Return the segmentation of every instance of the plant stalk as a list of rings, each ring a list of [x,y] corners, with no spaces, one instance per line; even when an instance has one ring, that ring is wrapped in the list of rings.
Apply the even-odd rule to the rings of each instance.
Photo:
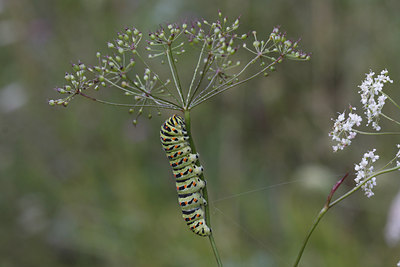
[[[191,128],[190,111],[185,109],[184,113],[185,119],[186,129],[189,139],[190,146],[192,150],[192,153],[197,153],[193,139],[191,133]],[[222,262],[220,258],[219,254],[213,235],[212,231],[209,236],[209,240],[214,253],[215,258],[217,262],[218,266],[222,266]],[[205,205],[204,207],[205,211],[205,220],[208,226],[211,228],[209,205]],[[209,203],[208,198],[207,186],[206,185],[203,189],[203,196],[205,200]],[[202,173],[199,178],[203,180],[204,181],[205,181],[204,174]],[[199,159],[196,164],[196,165],[200,166],[201,165]]]
[[[328,210],[329,208],[328,206],[324,206],[319,213],[315,219],[309,231],[306,236],[302,246],[299,252],[295,262],[294,267],[297,267],[299,263],[304,251],[307,244],[312,234],[316,228],[322,218]]]
[[[324,206],[319,213],[312,224],[300,249],[294,265],[294,267],[297,267],[299,263],[304,251],[307,244],[312,234],[321,220],[328,210],[351,195],[357,191],[362,188],[362,186],[373,178],[381,175],[387,173],[399,170],[400,166],[397,166],[392,168],[382,170],[377,172],[370,176],[361,183],[341,196],[335,200],[331,202],[333,195],[344,180],[348,174],[345,175],[333,188]]]

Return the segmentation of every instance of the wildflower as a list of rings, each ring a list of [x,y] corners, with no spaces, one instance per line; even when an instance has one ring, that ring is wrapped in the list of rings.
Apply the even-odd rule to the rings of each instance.
[[[355,181],[357,186],[361,185],[361,187],[364,191],[366,196],[369,197],[373,196],[374,194],[372,191],[373,187],[376,186],[376,179],[375,177],[371,178],[370,177],[373,173],[374,168],[372,165],[375,161],[379,159],[379,155],[374,154],[376,150],[377,149],[373,149],[373,150],[366,153],[364,155],[360,163],[355,165],[356,176]]]
[[[357,108],[351,107],[347,119],[345,112],[339,114],[338,118],[334,121],[333,130],[329,134],[333,141],[338,142],[337,145],[332,146],[334,153],[338,150],[343,150],[347,146],[351,145],[351,140],[355,138],[357,134],[353,129],[354,126],[359,126],[362,120],[360,116],[351,112]]]
[[[367,125],[371,123],[373,128],[379,132],[381,128],[379,125],[379,117],[381,114],[381,112],[387,98],[387,97],[382,91],[384,84],[388,82],[393,83],[389,76],[387,76],[388,71],[386,69],[381,71],[380,75],[374,78],[375,73],[371,71],[366,75],[366,79],[358,86],[361,90],[359,91],[361,98],[361,102],[368,120]]]

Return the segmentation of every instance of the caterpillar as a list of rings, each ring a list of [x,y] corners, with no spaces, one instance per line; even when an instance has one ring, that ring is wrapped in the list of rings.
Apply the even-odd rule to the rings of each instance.
[[[193,154],[189,141],[189,137],[186,130],[186,125],[184,119],[177,115],[172,115],[161,127],[160,136],[162,145],[173,171],[173,174],[176,180],[176,188],[178,195],[178,201],[182,211],[182,215],[189,228],[196,234],[202,236],[210,236],[211,230],[207,225],[205,221],[204,206],[208,204],[202,195],[202,190],[207,184],[199,177],[203,171],[203,167],[195,165],[199,158],[199,154]]]

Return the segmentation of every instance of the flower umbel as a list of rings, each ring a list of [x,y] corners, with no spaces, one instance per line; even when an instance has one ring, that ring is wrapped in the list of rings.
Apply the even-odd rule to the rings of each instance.
[[[356,108],[350,106],[350,111],[346,119],[346,112],[340,113],[334,123],[333,129],[329,134],[333,141],[338,143],[332,147],[334,152],[339,151],[337,150],[342,150],[347,146],[351,145],[351,140],[355,138],[357,134],[352,127],[356,126],[360,126],[362,119],[358,114],[352,113]]]
[[[364,191],[366,196],[369,197],[373,196],[374,194],[372,191],[373,187],[376,186],[376,178],[371,176],[373,173],[374,168],[372,164],[373,163],[377,160],[379,159],[379,155],[375,155],[375,153],[376,149],[374,149],[370,151],[366,153],[365,153],[360,163],[355,165],[356,176],[355,181],[357,186],[361,185],[361,187]]]
[[[366,114],[368,120],[367,125],[369,125],[372,121],[372,126],[376,131],[380,131],[381,127],[379,125],[379,117],[381,114],[381,112],[387,98],[387,97],[382,91],[384,84],[388,82],[393,83],[393,82],[388,75],[388,71],[386,69],[381,71],[380,75],[374,78],[375,73],[371,71],[366,75],[366,79],[358,86],[361,90],[359,91],[361,98],[361,102],[365,111],[365,116]]]
[[[310,55],[298,49],[298,41],[294,42],[286,38],[286,34],[275,27],[271,34],[259,39],[253,31],[254,49],[241,49],[249,35],[237,33],[240,25],[239,17],[231,22],[219,12],[217,21],[211,22],[202,19],[191,23],[170,23],[154,32],[149,33],[147,39],[136,27],[128,28],[117,34],[116,39],[107,43],[110,54],[97,53],[98,63],[94,65],[74,64],[72,73],[68,73],[65,77],[67,84],[56,89],[59,93],[64,94],[64,98],[49,101],[49,105],[61,105],[65,106],[76,96],[82,96],[91,100],[106,104],[128,107],[130,113],[137,114],[132,123],[136,124],[138,116],[145,112],[144,109],[156,109],[158,114],[163,110],[190,110],[209,99],[258,76],[265,75],[274,70],[284,59],[299,60],[310,60]],[[118,103],[102,100],[94,96],[98,90],[110,90],[111,88],[123,94],[126,99],[124,103]],[[177,67],[183,54],[190,50],[198,58],[193,61],[193,70],[183,67]],[[240,62],[238,52],[243,53],[250,52],[251,58],[244,62]],[[161,71],[163,64],[168,71]],[[253,69],[254,63],[259,63],[258,67]],[[153,117],[150,110],[147,117]]]

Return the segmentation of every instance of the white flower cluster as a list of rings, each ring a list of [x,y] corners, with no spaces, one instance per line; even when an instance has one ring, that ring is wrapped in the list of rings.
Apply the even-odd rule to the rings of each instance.
[[[381,128],[378,124],[379,120],[379,116],[385,103],[387,97],[382,91],[384,84],[388,82],[393,83],[389,76],[387,76],[388,71],[386,69],[381,71],[380,75],[374,78],[375,73],[371,71],[367,75],[366,73],[366,78],[359,87],[361,89],[359,92],[361,96],[361,102],[365,111],[368,120],[367,125],[369,125],[372,121],[372,126],[376,131],[380,131]]]
[[[333,141],[338,142],[337,145],[332,146],[334,152],[345,149],[343,148],[351,144],[351,140],[354,139],[357,134],[353,129],[354,126],[359,126],[362,120],[360,116],[352,112],[356,108],[351,108],[347,118],[345,112],[339,114],[338,118],[334,122],[333,130],[329,134]]]
[[[360,89],[361,102],[367,119],[367,126],[371,123],[373,128],[377,131],[382,130],[378,123],[379,123],[379,116],[382,115],[382,109],[388,96],[382,92],[384,84],[388,82],[393,83],[393,82],[389,77],[386,69],[374,78],[375,73],[371,71],[366,75],[366,79],[358,86]],[[357,134],[357,130],[354,129],[355,126],[360,126],[362,119],[361,117],[353,112],[356,108],[350,106],[350,111],[347,118],[345,112],[339,114],[336,120],[334,120],[333,130],[329,134],[333,141],[337,142],[337,144],[332,146],[334,152],[341,150],[350,145],[352,139],[354,139]]]
[[[364,190],[366,196],[369,197],[373,196],[374,194],[372,191],[373,187],[376,186],[376,179],[375,177],[371,178],[368,178],[372,175],[374,168],[372,165],[375,161],[379,159],[379,155],[375,155],[375,153],[376,149],[372,149],[374,150],[365,153],[360,163],[359,164],[355,164],[356,178],[354,179],[356,183],[356,187],[362,184],[361,188]]]

